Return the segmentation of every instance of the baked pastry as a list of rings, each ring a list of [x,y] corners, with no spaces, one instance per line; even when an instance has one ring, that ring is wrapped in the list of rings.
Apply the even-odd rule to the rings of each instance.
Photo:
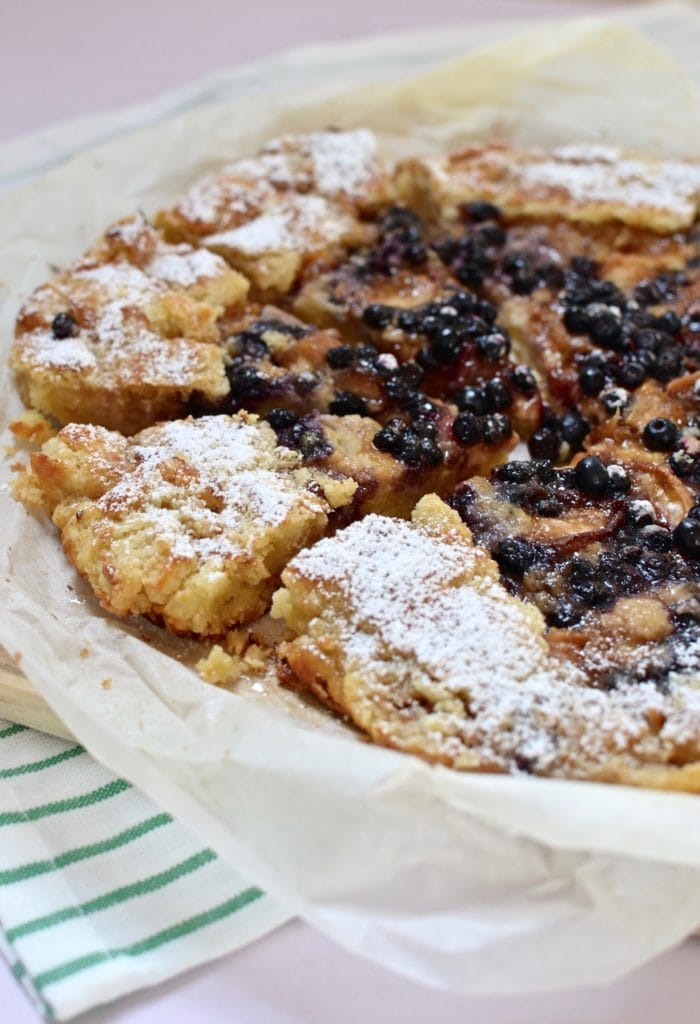
[[[311,262],[332,262],[343,246],[358,244],[371,234],[371,228],[363,223],[360,216],[383,204],[390,194],[391,181],[378,155],[375,137],[365,130],[343,132],[330,130],[295,136],[283,136],[267,144],[255,158],[238,161],[196,183],[179,203],[157,215],[156,221],[169,239],[201,244],[221,254],[249,277],[258,296],[273,298],[287,293]]]
[[[274,638],[253,645],[243,626],[267,610],[282,573],[274,608],[295,636],[278,650],[284,681],[311,691],[374,739],[460,769],[518,771],[700,790],[700,705],[696,700],[700,653],[700,244],[695,225],[700,194],[700,165],[643,158],[606,147],[565,147],[552,153],[490,144],[386,168],[370,133],[330,131],[283,137],[202,180],[151,225],[142,215],[114,226],[78,263],[36,292],[20,312],[12,360],[26,404],[67,426],[47,441],[52,425],[32,411],[15,429],[17,439],[46,441],[16,485],[21,501],[50,510],[68,555],[107,609],[119,615],[144,614],[173,631],[222,641],[201,664],[206,678],[218,681],[269,661]],[[533,460],[509,461],[519,440],[526,441]]]
[[[102,240],[70,268],[37,289],[20,310],[10,360],[22,398],[30,406],[55,418],[61,424],[72,422],[95,423],[130,434],[163,418],[182,415],[195,394],[214,400],[229,391],[220,348],[222,318],[243,305],[249,283],[215,254],[183,244],[169,245],[140,214],[108,229]]]
[[[30,470],[18,480],[17,491],[24,502],[46,505],[60,531],[67,556],[89,581],[103,607],[117,615],[147,615],[174,632],[216,637],[235,624],[252,620],[265,611],[281,570],[294,553],[323,534],[335,508],[352,500],[355,484],[306,467],[296,453],[278,446],[272,429],[252,415],[241,413],[234,417],[221,416],[170,422],[152,427],[131,438],[92,425],[69,425],[32,457]]]
[[[700,790],[700,700],[688,672],[700,663],[699,649],[668,674],[663,689],[650,680],[619,680],[612,689],[593,687],[582,668],[562,657],[562,646],[551,640],[538,607],[509,592],[499,580],[498,566],[474,540],[457,515],[432,495],[419,501],[410,523],[372,515],[299,554],[281,575],[285,587],[274,596],[273,615],[283,618],[296,636],[279,650],[294,677],[341,714],[346,715],[373,740],[458,769],[522,772]]]
[[[407,159],[397,167],[397,193],[413,208],[433,219],[450,220],[459,219],[461,205],[474,201],[495,203],[507,216],[546,220],[554,219],[596,224],[614,221],[667,234],[690,226],[696,218],[700,195],[700,163],[649,158],[611,146],[570,144],[548,151],[513,147],[503,143],[473,145],[446,156]]]

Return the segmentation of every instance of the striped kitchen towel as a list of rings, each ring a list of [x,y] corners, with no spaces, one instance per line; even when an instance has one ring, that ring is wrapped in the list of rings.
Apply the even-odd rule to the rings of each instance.
[[[11,970],[47,1018],[61,1020],[239,948],[282,924],[290,915],[224,863],[170,816],[161,812],[128,783],[111,775],[79,746],[0,720],[0,945]]]

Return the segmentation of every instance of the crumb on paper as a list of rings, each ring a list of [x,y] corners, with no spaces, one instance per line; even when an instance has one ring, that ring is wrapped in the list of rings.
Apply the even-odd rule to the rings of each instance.
[[[35,410],[27,410],[9,424],[9,431],[21,442],[33,445],[41,445],[55,435],[57,431],[52,422],[41,413]]]
[[[110,677],[106,677],[101,681],[101,685],[103,689],[107,690],[111,689],[112,685],[112,680]]]
[[[225,685],[237,682],[242,676],[262,673],[268,667],[272,651],[267,647],[251,642],[250,634],[245,630],[235,630],[228,634],[222,646],[218,644],[214,645],[208,655],[197,662],[195,667],[200,675],[206,682],[216,685]]]
[[[83,647],[80,651],[80,657],[83,658],[87,658],[89,654],[89,650],[87,647]]]

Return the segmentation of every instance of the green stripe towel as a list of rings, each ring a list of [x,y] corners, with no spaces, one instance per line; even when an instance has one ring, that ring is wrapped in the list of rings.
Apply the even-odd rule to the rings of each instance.
[[[128,783],[114,777],[79,746],[0,720],[0,946],[12,971],[47,1019],[62,1020],[241,947],[282,924],[291,916],[220,860],[183,827],[156,808]]]

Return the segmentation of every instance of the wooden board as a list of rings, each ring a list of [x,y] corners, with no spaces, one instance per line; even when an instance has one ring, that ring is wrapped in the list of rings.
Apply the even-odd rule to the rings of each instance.
[[[9,654],[0,645],[0,719],[4,719],[64,738],[73,739],[70,732],[23,674]]]

